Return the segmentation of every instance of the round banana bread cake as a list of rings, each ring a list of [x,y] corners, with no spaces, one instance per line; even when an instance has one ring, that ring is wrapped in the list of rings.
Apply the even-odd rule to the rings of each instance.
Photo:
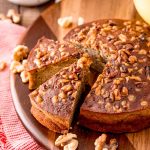
[[[80,109],[79,119],[79,123],[84,126],[97,131],[122,133],[123,132],[133,132],[150,126],[150,57],[150,27],[146,23],[138,21],[134,21],[114,19],[105,19],[92,22],[79,26],[73,29],[64,37],[64,41],[70,45],[74,46],[81,54],[88,53],[93,63],[91,63],[91,68],[98,72],[98,75],[96,80],[92,86],[90,91],[86,97]],[[37,120],[40,120],[36,114],[32,110],[32,112]],[[61,132],[56,130],[55,130],[55,132]]]
[[[65,36],[64,40],[66,40],[88,52],[96,57],[103,58],[106,63],[103,70],[98,77],[91,90],[80,109],[80,124],[97,131],[114,132],[129,132],[136,131],[142,128],[149,126],[150,122],[150,56],[150,27],[143,22],[136,21],[116,20],[100,20],[83,25],[74,29]]]

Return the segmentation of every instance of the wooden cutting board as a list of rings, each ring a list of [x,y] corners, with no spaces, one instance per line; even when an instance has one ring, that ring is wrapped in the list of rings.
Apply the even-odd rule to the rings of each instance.
[[[78,17],[83,17],[86,22],[92,21],[98,19],[110,18],[127,19],[136,19],[141,20],[135,9],[134,5],[132,0],[64,0],[60,3],[51,5],[47,10],[46,9],[30,28],[23,39],[20,41],[32,48],[36,42],[38,38],[44,35],[51,38],[56,39],[62,40],[62,38],[71,28],[67,29],[63,29],[63,28],[58,26],[57,21],[58,17],[69,16],[73,16],[74,23],[76,24]],[[150,129],[146,129],[136,133],[118,134],[109,135],[117,138],[119,143],[119,150],[150,150]],[[75,126],[73,132],[77,133],[79,141],[79,150],[90,150],[94,149],[94,140],[102,133],[98,133]],[[40,126],[37,130],[39,133],[42,132],[46,133],[46,135],[49,141],[50,149],[55,149],[53,143],[57,136],[54,132],[49,131],[46,129]],[[19,84],[14,81],[13,85],[17,90],[21,84],[17,86],[15,85]],[[34,122],[34,125],[38,126],[38,123],[32,118]],[[44,141],[41,142],[40,138],[36,138],[42,143],[44,143]],[[22,115],[19,114],[19,115],[22,120]],[[29,103],[27,107],[31,107]],[[30,129],[27,127],[31,133]],[[35,138],[37,136],[34,134]],[[48,147],[45,143],[44,145]],[[17,95],[12,94],[15,96]],[[28,91],[26,93],[27,95]]]

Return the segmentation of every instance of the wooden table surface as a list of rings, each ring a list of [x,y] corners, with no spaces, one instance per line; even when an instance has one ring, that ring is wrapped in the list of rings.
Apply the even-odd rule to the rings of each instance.
[[[7,11],[10,9],[14,9],[19,13],[20,13],[22,17],[21,21],[21,25],[26,26],[26,27],[32,24],[37,17],[39,16],[40,12],[41,12],[51,5],[52,4],[54,3],[54,0],[52,0],[49,2],[40,6],[34,7],[27,7],[16,5],[11,3],[6,0],[0,0],[0,13],[8,14],[7,13]]]

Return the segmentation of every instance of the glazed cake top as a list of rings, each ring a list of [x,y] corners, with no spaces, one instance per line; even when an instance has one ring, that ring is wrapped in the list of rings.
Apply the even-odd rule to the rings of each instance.
[[[82,109],[88,110],[92,110],[93,112],[108,113],[117,113],[134,111],[142,109],[149,107],[150,103],[150,66],[150,27],[146,23],[137,21],[111,20],[100,20],[80,26],[70,31],[64,39],[76,45],[86,49],[90,49],[92,51],[97,51],[100,56],[106,60],[106,64],[102,73],[98,78],[85,100],[84,104],[82,105]]]
[[[85,57],[81,57],[79,60],[68,67],[64,68],[50,79],[44,83],[37,89],[30,94],[30,98],[32,102],[33,101],[43,110],[54,115],[60,116],[65,118],[69,118],[73,112],[72,111],[74,110],[72,110],[74,106],[79,92],[81,87],[84,82],[86,82],[86,78],[88,74],[90,65],[91,64],[91,60]]]
[[[44,66],[51,64],[55,64],[61,61],[68,59],[72,57],[77,57],[78,59],[80,55],[78,49],[76,49],[73,45],[66,42],[60,43],[60,42],[45,38],[46,37],[41,37],[43,38],[39,39],[36,45],[31,51],[28,57],[28,64],[27,71],[29,71],[35,69],[42,68]]]

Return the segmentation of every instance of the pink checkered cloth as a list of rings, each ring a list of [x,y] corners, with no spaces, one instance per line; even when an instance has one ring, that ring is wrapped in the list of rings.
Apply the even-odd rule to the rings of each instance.
[[[16,113],[15,109],[13,105],[12,98],[10,90],[10,81],[9,66],[11,58],[11,52],[18,42],[20,38],[24,33],[25,32],[25,28],[14,24],[2,21],[0,21],[0,61],[6,61],[8,64],[8,66],[4,71],[0,72],[0,150],[43,150],[34,140],[28,133],[21,123]]]

